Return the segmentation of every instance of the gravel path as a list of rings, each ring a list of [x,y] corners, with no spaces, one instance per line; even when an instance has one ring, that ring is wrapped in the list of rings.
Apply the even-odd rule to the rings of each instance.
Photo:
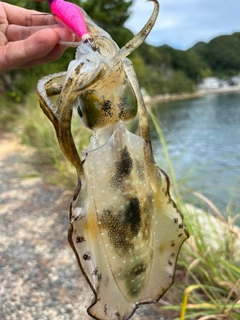
[[[31,150],[20,145],[14,134],[3,133],[0,140],[0,267],[0,319],[7,320],[54,320],[69,319],[88,320],[93,319],[86,314],[86,309],[92,298],[92,294],[78,268],[73,254],[67,242],[68,214],[68,205],[70,198],[63,197],[63,190],[55,186],[45,184],[41,178],[31,178],[36,172],[31,162]],[[139,309],[137,313],[131,320],[158,320],[162,319],[156,307],[147,306]]]

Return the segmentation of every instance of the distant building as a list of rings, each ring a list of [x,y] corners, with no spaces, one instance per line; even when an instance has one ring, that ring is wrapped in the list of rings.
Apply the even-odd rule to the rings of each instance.
[[[218,78],[214,77],[211,77],[203,79],[202,83],[199,85],[199,89],[214,89],[218,88],[222,86],[220,80]]]
[[[226,91],[227,90],[239,90],[240,88],[240,76],[235,76],[227,80],[219,79],[216,77],[211,77],[203,79],[202,83],[198,85],[198,89],[203,90],[209,90],[209,91],[217,89]]]
[[[238,86],[239,84],[240,86],[240,76],[236,76],[232,77],[229,81],[229,84],[233,86],[234,85]]]

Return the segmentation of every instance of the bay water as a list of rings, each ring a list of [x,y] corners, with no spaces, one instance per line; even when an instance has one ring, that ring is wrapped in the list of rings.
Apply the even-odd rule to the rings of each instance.
[[[151,111],[157,118],[163,132],[172,164],[174,168],[176,178],[180,187],[182,197],[186,201],[198,206],[205,208],[206,206],[201,200],[192,195],[192,191],[198,191],[214,203],[223,214],[233,216],[240,212],[240,91],[239,93],[217,94],[213,94],[198,98],[185,100],[162,102],[154,106]],[[151,133],[155,157],[156,161],[161,168],[169,174],[170,170],[160,142],[159,138],[153,125],[151,125]],[[240,224],[239,218],[236,224]]]

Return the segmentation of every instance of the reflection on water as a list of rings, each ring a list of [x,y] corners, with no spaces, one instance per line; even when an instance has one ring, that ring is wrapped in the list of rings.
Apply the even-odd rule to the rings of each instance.
[[[182,101],[173,101],[161,103],[155,106],[152,111],[157,117],[160,122],[167,143],[168,149],[175,171],[177,178],[181,185],[191,190],[198,190],[210,199],[220,209],[225,212],[228,205],[231,205],[231,209],[235,214],[240,212],[240,93],[231,94],[211,95],[195,99]],[[152,130],[153,145],[157,162],[163,169],[169,173],[168,167],[159,143],[159,140],[154,130]],[[184,192],[184,198],[189,201],[193,201],[187,192]]]

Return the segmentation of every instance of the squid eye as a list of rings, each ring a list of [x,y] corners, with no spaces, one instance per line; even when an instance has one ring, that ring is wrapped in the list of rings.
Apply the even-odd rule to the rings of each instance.
[[[78,104],[77,109],[78,114],[80,118],[83,118],[83,114],[81,106],[81,104]]]

